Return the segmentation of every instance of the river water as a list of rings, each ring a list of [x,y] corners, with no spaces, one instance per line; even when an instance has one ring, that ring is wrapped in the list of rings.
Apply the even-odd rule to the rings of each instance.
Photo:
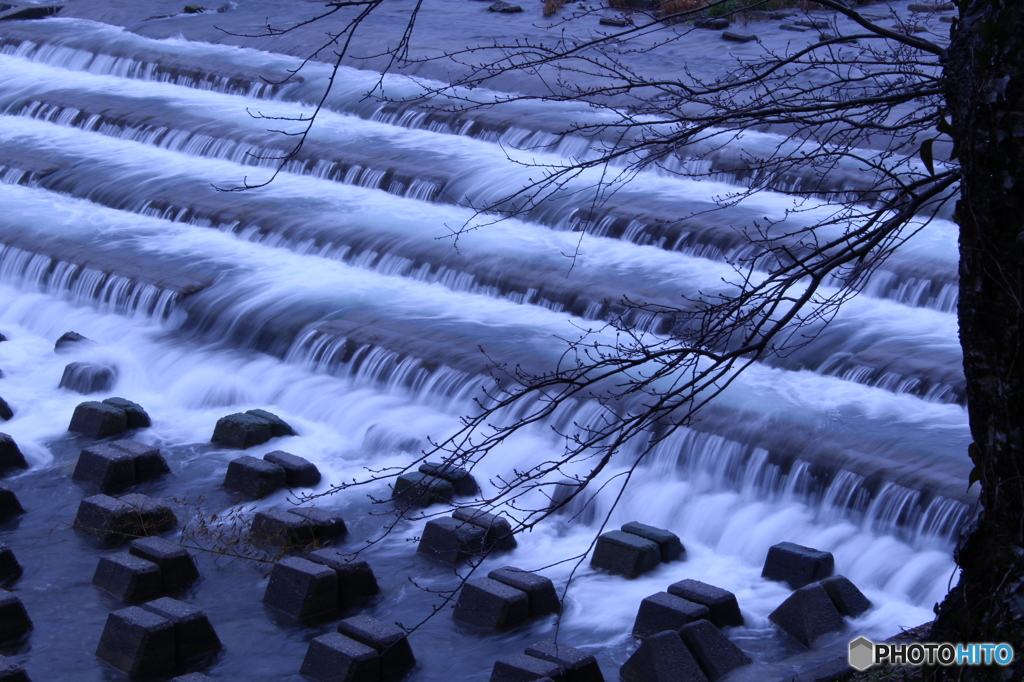
[[[782,216],[793,200],[768,191],[712,219],[659,223],[658,216],[698,214],[743,180],[723,174],[700,182],[648,171],[637,176],[602,215],[583,221],[592,204],[586,181],[521,217],[496,222],[472,209],[499,199],[537,172],[521,162],[555,163],[586,154],[591,140],[553,137],[554,120],[598,115],[577,106],[537,103],[467,118],[365,99],[377,75],[344,66],[302,156],[266,187],[234,194],[216,189],[267,178],[269,163],[257,159],[289,143],[248,112],[292,117],[323,89],[329,70],[314,62],[298,82],[270,87],[260,77],[279,77],[298,65],[295,55],[257,51],[257,40],[226,38],[212,30],[218,19],[246,27],[265,6],[233,6],[223,14],[132,23],[119,3],[68,8],[82,16],[0,24],[0,328],[0,393],[17,412],[1,429],[16,439],[32,467],[9,481],[31,512],[1,532],[27,569],[14,585],[37,625],[29,640],[5,648],[36,679],[93,680],[121,678],[92,655],[106,612],[119,606],[87,583],[99,552],[65,528],[84,492],[67,479],[82,442],[64,431],[80,395],[57,388],[64,366],[73,360],[117,367],[113,392],[144,405],[155,424],[134,437],[163,447],[174,475],[141,491],[180,500],[179,515],[226,510],[232,502],[219,488],[227,462],[239,454],[207,445],[214,423],[228,413],[263,407],[287,419],[300,435],[253,448],[250,455],[281,448],[314,461],[325,475],[316,492],[386,466],[404,466],[472,410],[490,358],[543,371],[584,328],[600,331],[620,296],[660,303],[722,287],[742,229],[755,216]],[[768,546],[786,540],[833,552],[837,565],[876,605],[831,641],[885,637],[928,620],[953,576],[952,543],[974,500],[966,490],[968,436],[955,316],[956,227],[940,217],[912,240],[813,343],[781,361],[749,368],[696,424],[663,441],[644,462],[610,519],[612,526],[635,519],[679,534],[689,557],[632,581],[592,572],[584,561],[569,587],[558,638],[597,655],[609,680],[636,645],[629,634],[640,599],[686,577],[735,591],[747,623],[729,634],[760,663],[774,662],[799,649],[776,634],[766,617],[790,592],[759,577]],[[331,623],[299,624],[273,614],[260,603],[267,568],[202,555],[203,581],[183,597],[208,611],[227,648],[206,672],[218,680],[295,680],[308,640],[331,629]],[[410,680],[484,680],[495,658],[555,634],[554,619],[491,638],[461,630],[444,609],[410,637],[421,664]],[[422,521],[402,521],[391,535],[364,552],[385,589],[368,614],[412,626],[428,616],[438,598],[420,588],[449,589],[457,576],[414,555]],[[487,559],[481,569],[509,565],[542,570],[564,589],[576,562],[557,563],[587,550],[615,495],[609,490],[582,513],[558,516],[522,535],[514,553]],[[546,423],[510,438],[473,470],[488,492],[497,480],[558,453],[562,445]],[[349,521],[351,550],[379,537],[389,509],[366,498],[389,496],[382,482],[320,500]],[[52,342],[71,329],[98,342],[58,356]],[[594,414],[585,402],[557,415],[563,424]],[[390,94],[415,93],[416,83],[389,76]],[[772,145],[772,135],[758,132],[733,144]],[[288,504],[282,492],[243,509]],[[480,223],[453,246],[449,230]],[[626,450],[609,475],[624,470],[635,451]],[[62,545],[76,549],[65,561],[54,560]],[[299,54],[301,40],[275,48]],[[460,11],[454,22],[480,21]]]

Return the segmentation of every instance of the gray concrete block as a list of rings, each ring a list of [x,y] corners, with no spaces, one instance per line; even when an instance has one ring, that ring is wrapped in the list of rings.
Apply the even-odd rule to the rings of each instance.
[[[171,472],[170,469],[159,448],[136,441],[127,439],[120,439],[109,443],[110,447],[123,451],[130,455],[134,462],[135,476],[136,482],[140,483],[156,479]]]
[[[118,407],[93,400],[79,404],[75,409],[68,430],[95,439],[100,439],[123,434],[128,428],[127,413]]]
[[[86,498],[80,503],[74,523],[74,527],[97,539],[104,545],[115,546],[139,537],[157,534],[166,530],[176,524],[176,518],[168,507],[140,494],[125,495],[118,499],[101,494]]]
[[[70,331],[65,333],[58,338],[55,343],[54,349],[56,353],[61,353],[69,351],[78,345],[93,344],[92,340],[74,331]]]
[[[277,415],[262,409],[253,409],[245,412],[245,414],[262,420],[270,424],[272,437],[277,437],[297,435],[293,428],[286,422]]]
[[[0,421],[7,421],[13,418],[14,414],[14,411],[3,397],[0,397]]]
[[[319,682],[379,682],[379,655],[374,649],[338,633],[331,633],[312,639],[299,672]]]
[[[805,547],[789,542],[785,542],[772,546],[769,550],[763,568],[762,577],[771,580],[786,582],[793,590],[831,576],[834,569],[834,560],[831,553]]]
[[[380,677],[387,680],[400,679],[415,666],[415,657],[409,644],[406,631],[396,625],[363,615],[343,619],[338,625],[338,632],[343,635],[374,649],[380,657]]]
[[[707,607],[687,600],[665,592],[660,592],[645,598],[641,603],[634,624],[632,635],[639,637],[647,637],[667,630],[678,631],[685,625],[701,619],[708,619],[709,611]]]
[[[267,604],[297,618],[305,618],[335,612],[338,607],[338,584],[336,572],[329,567],[296,557],[289,557],[277,562],[271,572],[263,600]]]
[[[122,671],[132,676],[158,672],[172,668],[176,664],[174,624],[170,620],[136,606],[109,613],[96,653],[98,657]]]
[[[272,425],[267,421],[259,417],[244,413],[234,413],[221,418],[217,422],[211,440],[214,444],[233,449],[244,449],[267,442],[272,436]]]
[[[529,614],[531,619],[552,613],[559,613],[561,609],[561,604],[555,588],[551,579],[533,572],[524,571],[513,567],[505,567],[490,571],[487,577],[515,588],[527,593],[529,601]]]
[[[707,677],[676,631],[665,631],[653,635],[644,639],[638,648],[620,668],[620,677],[623,682],[707,682]]]
[[[115,367],[83,362],[74,362],[65,366],[58,388],[65,388],[76,393],[85,394],[108,391],[112,389],[117,378],[117,371]]]
[[[7,590],[0,590],[0,639],[3,639],[20,636],[32,629],[33,625],[31,620],[19,597]]]
[[[844,625],[843,619],[824,588],[819,584],[811,584],[797,590],[769,615],[770,620],[805,646],[811,647],[816,639],[825,634],[841,630]]]
[[[871,608],[872,604],[852,582],[843,576],[831,576],[820,581],[821,585],[826,591],[839,613],[845,616],[856,617],[861,615]]]
[[[418,471],[424,474],[441,478],[451,482],[456,496],[469,496],[476,495],[479,491],[479,486],[468,470],[451,464],[440,462],[426,462],[418,467]]]
[[[527,593],[489,578],[481,578],[468,581],[463,585],[453,613],[453,618],[464,623],[490,630],[501,630],[510,628],[526,622],[529,617],[529,602]]]
[[[517,542],[508,519],[502,516],[471,508],[459,508],[453,514],[453,519],[464,521],[483,528],[486,533],[483,549],[485,553],[497,551],[509,551],[517,547]]]
[[[160,568],[154,563],[129,554],[102,557],[98,563],[92,579],[92,584],[105,590],[124,602],[135,602],[148,600],[158,597],[162,590]]]
[[[325,544],[335,539],[344,537],[347,533],[347,527],[342,517],[326,510],[316,507],[292,507],[286,510],[301,519],[304,527],[308,528],[312,538],[312,542]]]
[[[486,531],[480,527],[448,517],[442,517],[429,520],[424,527],[417,551],[431,558],[450,564],[455,565],[481,553],[486,535]]]
[[[21,576],[23,571],[11,547],[4,543],[0,543],[0,580],[10,580]]]
[[[278,450],[265,454],[263,459],[284,469],[286,476],[286,486],[291,487],[311,487],[317,485],[321,480],[321,474],[316,466],[311,462],[303,458],[280,450]]]
[[[438,502],[443,503],[451,502],[455,495],[454,485],[445,479],[417,472],[404,473],[395,480],[392,499],[417,507],[425,507]]]
[[[152,423],[151,418],[142,406],[132,401],[119,397],[112,397],[103,400],[102,403],[121,409],[125,412],[128,426],[129,429],[138,429],[150,427]]]
[[[179,665],[221,650],[222,646],[218,636],[204,611],[193,605],[167,597],[163,597],[143,604],[142,608],[173,623],[175,659]]]
[[[24,513],[25,511],[13,490],[5,484],[0,483],[0,522],[5,521],[13,516]]]
[[[752,663],[751,659],[731,641],[722,634],[720,630],[707,620],[699,620],[682,627],[679,631],[680,636],[696,659],[710,681],[717,680],[735,669]]]
[[[159,537],[148,537],[133,540],[129,546],[129,554],[144,559],[156,564],[160,569],[162,591],[171,590],[191,583],[196,580],[199,576],[195,561],[191,554],[181,546]]]
[[[259,499],[287,486],[287,479],[285,470],[277,464],[250,456],[243,456],[230,462],[223,483],[225,488],[238,492],[249,499]]]
[[[685,560],[685,550],[678,536],[667,530],[661,529],[634,521],[621,526],[621,531],[633,534],[652,541],[658,545],[662,562],[670,562],[681,558]]]
[[[108,494],[122,491],[136,484],[134,460],[130,453],[106,443],[99,443],[92,446],[82,449],[72,476],[73,480],[91,483],[97,487],[101,493]]]
[[[28,464],[14,439],[9,435],[5,433],[0,433],[0,475],[4,475],[10,472],[28,468]]]
[[[737,600],[734,594],[726,590],[693,579],[685,579],[669,586],[667,591],[671,594],[708,607],[710,613],[709,620],[718,628],[742,625],[744,621],[738,606]]]
[[[525,654],[537,658],[554,663],[563,669],[565,682],[604,682],[603,674],[594,656],[583,651],[552,640],[546,640],[537,643],[525,649]]]
[[[365,561],[344,554],[337,550],[326,548],[311,552],[306,558],[313,562],[327,566],[335,571],[338,579],[338,609],[343,609],[361,600],[374,596],[380,592],[376,578],[369,564]]]
[[[495,663],[491,673],[490,682],[526,682],[535,681],[544,677],[561,682],[565,681],[563,669],[556,663],[540,659],[524,654],[515,653],[501,657]]]
[[[634,578],[657,567],[661,561],[661,551],[656,542],[622,531],[612,531],[601,535],[598,539],[591,562],[591,566],[630,578]]]

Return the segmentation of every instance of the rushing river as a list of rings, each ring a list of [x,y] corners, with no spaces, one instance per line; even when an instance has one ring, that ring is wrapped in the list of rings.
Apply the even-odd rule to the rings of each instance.
[[[490,358],[539,370],[552,365],[582,328],[600,330],[620,296],[661,303],[721,286],[739,227],[756,215],[782,216],[792,200],[764,191],[733,211],[667,228],[651,216],[697,214],[742,180],[724,175],[700,182],[652,172],[638,174],[580,240],[579,228],[591,202],[585,191],[563,193],[520,217],[493,223],[472,208],[496,201],[536,172],[514,160],[552,163],[586,154],[591,140],[553,137],[551,117],[597,115],[562,105],[536,103],[507,114],[458,117],[366,100],[377,75],[345,67],[303,151],[270,186],[236,194],[216,189],[266,177],[270,163],[257,158],[286,149],[289,142],[247,111],[293,117],[326,83],[327,67],[310,64],[300,82],[266,85],[298,64],[296,57],[244,47],[150,37],[92,20],[57,18],[0,24],[0,328],[0,393],[17,411],[0,429],[16,438],[32,469],[8,480],[31,511],[19,525],[0,531],[27,569],[15,586],[37,625],[27,644],[8,650],[38,680],[121,679],[92,655],[107,611],[119,606],[87,584],[99,552],[56,522],[69,522],[81,493],[67,478],[81,444],[65,432],[73,407],[86,398],[57,386],[66,363],[91,360],[118,368],[113,392],[145,406],[155,423],[136,437],[163,447],[175,475],[148,493],[180,498],[219,512],[229,501],[218,487],[232,453],[206,445],[218,417],[261,407],[285,417],[300,435],[254,448],[250,455],[281,448],[314,461],[325,475],[318,491],[386,466],[403,466],[471,413]],[[876,606],[833,640],[885,636],[929,620],[953,577],[952,542],[974,499],[966,493],[968,435],[955,315],[956,231],[939,218],[867,285],[815,342],[779,362],[751,367],[696,424],[661,442],[642,466],[610,519],[613,527],[632,519],[672,530],[683,539],[689,558],[630,581],[581,568],[573,579],[558,632],[563,642],[596,653],[609,680],[635,647],[630,631],[640,599],[690,577],[735,591],[747,623],[730,635],[760,663],[796,651],[775,635],[767,617],[790,591],[759,576],[768,546],[785,540],[833,552],[838,570],[861,588]],[[209,613],[227,648],[207,674],[223,680],[295,680],[307,643],[331,623],[298,624],[276,616],[260,604],[266,569],[203,557],[204,580],[186,598]],[[554,619],[493,638],[462,631],[444,610],[410,637],[420,662],[412,681],[485,680],[494,659],[554,634]],[[422,522],[407,521],[365,553],[385,591],[366,613],[412,626],[427,616],[437,599],[415,586],[446,590],[456,583],[452,572],[414,555]],[[522,535],[514,553],[486,559],[484,569],[506,565],[542,570],[563,589],[575,564],[556,562],[586,551],[613,498],[608,494],[580,514],[559,516]],[[543,424],[507,440],[473,471],[484,486],[560,452],[561,441]],[[351,549],[380,535],[385,484],[346,491],[320,501],[349,522]],[[56,356],[52,343],[70,329],[99,342]],[[36,570],[62,543],[72,543],[77,558]],[[476,220],[482,225],[453,244],[439,237]],[[582,403],[556,416],[565,424],[592,413]],[[392,94],[413,93],[416,85],[396,77],[388,81]],[[256,503],[256,508],[286,504],[283,492]],[[634,452],[626,450],[611,473],[624,469]],[[772,144],[771,135],[757,134],[748,144]],[[33,521],[32,508],[54,512]]]

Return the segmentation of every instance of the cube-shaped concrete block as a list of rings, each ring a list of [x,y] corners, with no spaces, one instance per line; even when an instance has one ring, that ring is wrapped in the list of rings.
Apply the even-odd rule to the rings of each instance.
[[[454,485],[445,479],[417,472],[411,472],[400,475],[395,481],[392,498],[398,502],[416,507],[425,507],[437,503],[446,503],[451,502],[455,495]]]
[[[118,375],[116,368],[109,366],[92,363],[76,362],[66,365],[58,388],[64,388],[80,394],[89,394],[99,392],[108,391],[113,387]]]
[[[270,508],[256,513],[250,527],[250,535],[253,541],[281,546],[301,546],[310,544],[313,540],[312,532],[307,526],[302,518],[285,510]]]
[[[529,616],[534,618],[561,611],[561,604],[555,588],[551,579],[533,572],[524,571],[513,567],[506,567],[490,571],[487,577],[515,588],[527,593],[529,601]]]
[[[10,472],[28,468],[28,464],[14,439],[9,435],[5,433],[0,433],[0,475],[4,475]]]
[[[0,655],[0,682],[31,682],[24,668],[13,660]]]
[[[495,663],[491,673],[490,682],[520,682],[526,680],[536,680],[546,678],[564,680],[564,671],[557,663],[532,657],[529,655],[516,653],[501,657]]]
[[[850,580],[841,575],[826,578],[820,581],[820,585],[824,588],[841,615],[852,617],[858,617],[871,608],[872,604]]]
[[[484,552],[489,553],[493,551],[509,551],[517,547],[517,541],[512,531],[510,522],[505,517],[472,508],[459,508],[453,514],[453,519],[465,521],[482,528],[486,531],[486,537],[483,548]]]
[[[166,474],[170,473],[170,469],[159,448],[136,441],[127,439],[113,441],[109,445],[113,448],[123,451],[130,455],[134,461],[135,475],[136,482],[140,483],[155,479]]]
[[[670,594],[666,592],[660,592],[646,598],[642,601],[637,614],[632,632],[635,637],[647,637],[667,630],[678,631],[686,624],[702,619],[708,619],[709,611],[707,607]]]
[[[120,409],[124,411],[126,415],[127,423],[129,429],[138,429],[151,427],[152,422],[148,414],[142,406],[132,401],[119,397],[111,397],[100,402]]]
[[[415,666],[415,658],[408,641],[407,634],[404,630],[396,625],[364,615],[360,615],[342,620],[337,627],[339,633],[376,650],[380,657],[380,676],[384,680],[400,679]]]
[[[742,625],[744,621],[738,606],[737,600],[734,594],[726,590],[693,579],[685,579],[669,586],[667,591],[671,594],[708,607],[710,613],[709,620],[718,628]]]
[[[72,476],[73,480],[90,483],[96,486],[101,493],[108,494],[120,492],[136,484],[134,458],[126,451],[105,443],[99,443],[92,446],[82,449]]]
[[[14,516],[24,513],[25,511],[13,490],[5,484],[0,483],[0,522],[5,521]]]
[[[798,589],[768,616],[770,620],[805,646],[811,647],[816,639],[825,634],[841,630],[844,625],[843,619],[825,590],[820,584],[815,583]]]
[[[477,526],[448,517],[442,517],[429,520],[424,527],[417,551],[431,558],[448,564],[455,565],[481,553],[486,534],[485,530]]]
[[[612,531],[601,535],[598,539],[591,562],[591,566],[630,578],[634,578],[657,567],[661,561],[661,551],[656,542],[622,531]]]
[[[129,554],[101,557],[91,582],[125,602],[144,601],[158,597],[162,589],[160,568],[154,563]]]
[[[142,608],[173,623],[175,654],[177,663],[182,664],[221,650],[222,644],[207,616],[204,611],[190,604],[167,597],[163,597],[143,604]]]
[[[267,442],[272,436],[272,426],[268,421],[252,415],[243,413],[234,413],[221,418],[217,422],[211,440],[214,444],[233,449],[246,449]]]
[[[347,527],[342,517],[326,510],[315,507],[291,507],[286,511],[300,518],[304,526],[309,529],[312,536],[312,542],[324,544],[336,539],[344,537],[347,533]]]
[[[157,672],[171,668],[176,664],[174,624],[170,620],[136,606],[109,613],[96,653],[98,657],[122,671],[133,676]]]
[[[7,590],[0,590],[0,639],[4,639],[21,636],[34,626],[26,610],[19,597]]]
[[[263,600],[267,604],[297,618],[305,618],[334,612],[338,606],[338,592],[337,575],[333,569],[298,557],[288,557],[278,562],[272,569]]]
[[[665,631],[645,638],[637,649],[620,669],[621,682],[679,682],[683,680],[690,682],[707,682],[707,677],[676,631]]]
[[[670,531],[643,524],[638,522],[630,522],[621,527],[622,531],[648,539],[658,544],[662,562],[670,562],[679,559],[685,559],[685,550],[679,537]]]
[[[339,610],[345,608],[361,600],[374,596],[380,592],[376,578],[369,564],[365,561],[344,554],[338,550],[326,548],[311,552],[306,558],[311,561],[328,567],[334,570],[338,578],[338,604]]]
[[[319,682],[380,682],[379,664],[380,660],[376,650],[338,633],[331,633],[312,639],[299,673]]]
[[[321,480],[321,474],[316,466],[311,462],[303,458],[280,450],[278,450],[265,454],[263,459],[284,469],[286,476],[286,486],[291,487],[311,487],[317,485]]]
[[[75,409],[68,430],[79,433],[90,438],[100,439],[122,434],[128,429],[127,413],[118,407],[97,401],[89,401],[79,404]]]
[[[762,577],[771,580],[786,582],[793,590],[831,576],[834,569],[834,560],[831,553],[805,547],[787,541],[770,547],[763,568]]]
[[[717,680],[735,669],[752,663],[751,659],[731,641],[722,634],[720,630],[707,620],[699,620],[684,626],[679,631],[680,636],[698,662],[702,669],[710,680]]]
[[[529,602],[527,593],[489,578],[481,578],[467,581],[463,586],[453,612],[453,618],[461,622],[489,630],[501,630],[513,627],[526,622],[529,618]]]
[[[21,576],[23,571],[11,547],[4,543],[0,543],[0,580],[10,580]]]
[[[147,537],[134,540],[129,546],[129,554],[144,559],[156,564],[160,569],[162,591],[168,591],[194,582],[199,576],[195,561],[191,554],[184,548],[174,543],[159,537]]]
[[[287,484],[285,470],[277,464],[250,456],[244,456],[234,460],[229,463],[223,485],[226,488],[240,493],[248,499],[260,499],[276,491],[284,488]]]
[[[140,494],[129,494],[117,499],[103,494],[86,498],[81,502],[73,526],[96,539],[106,546],[115,546],[134,539],[163,532],[176,524],[176,518],[168,507]]]
[[[479,491],[479,486],[468,470],[451,464],[435,462],[427,462],[419,466],[418,471],[424,474],[444,479],[452,484],[456,496],[469,496],[476,495]]]
[[[526,648],[524,653],[529,656],[554,663],[563,669],[565,682],[604,682],[604,678],[596,659],[593,655],[553,640],[545,640]]]
[[[248,410],[245,414],[262,420],[270,424],[272,437],[278,437],[296,435],[296,433],[290,425],[278,416],[265,410],[259,409]]]

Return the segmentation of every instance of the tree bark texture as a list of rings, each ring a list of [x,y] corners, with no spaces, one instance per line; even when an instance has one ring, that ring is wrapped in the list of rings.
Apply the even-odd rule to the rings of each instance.
[[[1024,492],[1024,373],[1022,288],[1024,259],[1024,5],[1021,0],[960,0],[960,20],[954,25],[944,66],[947,112],[962,174],[956,217],[960,230],[960,272],[959,323],[967,386],[969,422],[974,442],[970,452],[975,468],[971,478],[981,483],[981,513],[970,531],[965,531],[955,553],[961,571],[959,582],[939,607],[932,634],[936,641],[979,642],[1009,642],[1017,653],[1012,672],[998,666],[932,672],[958,679],[1024,679]]]

